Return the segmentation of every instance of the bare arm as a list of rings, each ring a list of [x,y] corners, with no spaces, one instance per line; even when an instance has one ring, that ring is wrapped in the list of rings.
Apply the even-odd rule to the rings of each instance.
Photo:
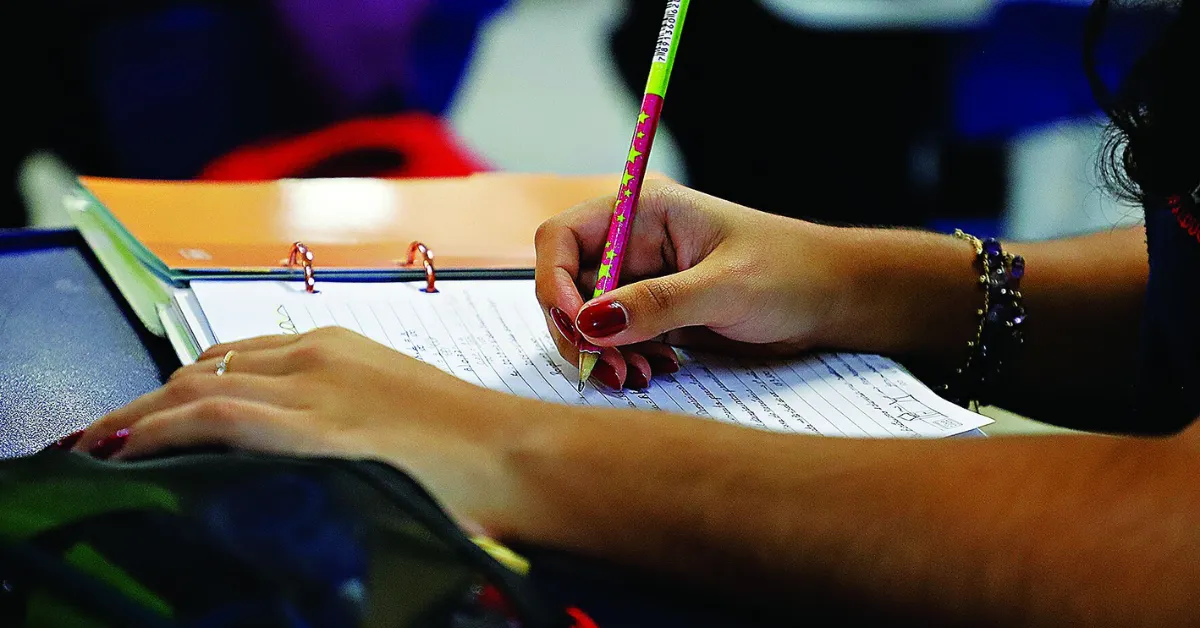
[[[1134,227],[1063,240],[1034,243],[1004,243],[1008,251],[1024,255],[1029,266],[1021,287],[1030,316],[1025,349],[1012,392],[1003,399],[1003,405],[1053,423],[1086,428],[1093,424],[1106,425],[1127,412],[1132,381],[1131,373],[1137,366],[1138,333],[1148,272],[1144,228]],[[937,367],[929,372],[939,373],[962,364],[967,355],[967,341],[972,337],[979,318],[974,314],[982,304],[982,293],[972,281],[974,253],[964,241],[916,231],[848,230],[831,239],[830,246],[847,260],[844,267],[850,269],[845,301],[826,336],[837,346],[904,357]]]
[[[636,352],[639,344],[665,335],[670,342],[694,348],[706,336],[709,350],[738,350],[758,355],[792,354],[822,347],[871,352],[898,357],[936,384],[967,360],[983,303],[972,246],[951,236],[917,231],[831,227],[771,216],[675,185],[649,184],[643,194],[620,287],[588,305],[597,312],[618,303],[626,326],[587,339],[610,350],[604,358],[623,376],[627,362],[613,347]],[[1029,312],[1025,357],[1013,372],[1018,378],[1003,405],[1050,421],[1091,428],[1116,425],[1128,415],[1131,368],[1135,366],[1141,313],[1148,276],[1148,257],[1142,228],[1126,228],[1072,239],[1035,243],[1006,243],[1007,250],[1024,255],[1028,263],[1022,289]],[[605,247],[612,200],[607,197],[584,203],[543,224],[536,239],[538,300],[547,312],[558,311],[570,319],[588,309],[578,287]],[[562,356],[571,361],[579,354],[569,335],[547,324]],[[645,361],[628,360],[633,368]]]
[[[1149,440],[1080,436],[925,442],[866,442],[770,434],[687,418],[578,410],[567,418],[546,416],[546,429],[513,451],[509,460],[524,506],[507,528],[514,535],[672,574],[722,592],[811,613],[814,603],[838,598],[879,616],[986,625],[1183,625],[1196,620],[1195,593],[1200,587],[1200,425],[1173,439]]]

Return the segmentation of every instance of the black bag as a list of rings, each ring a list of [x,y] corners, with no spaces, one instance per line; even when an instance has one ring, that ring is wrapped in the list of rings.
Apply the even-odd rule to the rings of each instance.
[[[499,562],[466,535],[417,483],[392,467],[379,463],[324,459],[273,457],[240,453],[191,455],[140,462],[106,462],[62,451],[49,451],[24,459],[0,461],[0,626],[72,626],[305,627],[554,628],[593,624],[574,609],[553,608],[540,601],[520,574]]]

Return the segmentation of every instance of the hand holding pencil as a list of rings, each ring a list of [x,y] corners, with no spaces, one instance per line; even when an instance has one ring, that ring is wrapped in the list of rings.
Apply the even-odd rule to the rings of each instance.
[[[688,0],[669,0],[664,17],[642,103],[627,157],[621,183],[616,196],[608,235],[600,262],[593,300],[614,289],[618,284],[629,235],[640,198],[641,190],[655,135],[659,124],[665,96],[688,6]],[[581,347],[579,358],[580,373],[579,390],[583,390],[599,359],[600,350],[593,345],[585,343]]]

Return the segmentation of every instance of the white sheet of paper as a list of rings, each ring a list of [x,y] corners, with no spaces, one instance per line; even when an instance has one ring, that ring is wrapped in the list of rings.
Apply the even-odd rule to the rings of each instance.
[[[890,360],[876,355],[822,354],[791,361],[749,361],[681,353],[682,371],[656,380],[642,392],[603,392],[589,386],[582,394],[575,387],[579,372],[558,354],[529,281],[443,281],[437,294],[425,294],[420,283],[322,283],[318,294],[307,294],[299,283],[194,281],[191,286],[209,329],[193,331],[196,338],[226,342],[270,334],[295,334],[326,326],[343,326],[470,382],[517,395],[568,404],[665,410],[692,414],[729,423],[777,431],[853,437],[941,437],[962,433],[992,422],[942,399]]]

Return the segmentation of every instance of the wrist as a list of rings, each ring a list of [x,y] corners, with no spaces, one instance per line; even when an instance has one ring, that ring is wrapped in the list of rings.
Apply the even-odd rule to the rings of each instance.
[[[565,514],[556,512],[553,489],[544,479],[549,468],[557,475],[562,475],[563,452],[583,437],[579,436],[588,423],[590,409],[549,403],[544,401],[501,395],[484,411],[505,426],[486,448],[492,455],[496,485],[502,487],[481,520],[494,536],[528,542],[543,542],[560,536]]]
[[[644,411],[540,405],[536,413],[550,416],[550,420],[536,419],[533,427],[506,448],[507,473],[516,488],[512,509],[496,531],[505,539],[589,553],[602,552],[615,556],[631,546],[666,546],[663,531],[694,529],[711,503],[705,496],[713,496],[725,488],[725,465],[731,461],[748,459],[739,445],[773,439],[772,435],[669,413],[646,416]]]
[[[831,259],[839,277],[839,287],[823,338],[825,346],[902,357],[911,357],[951,367],[965,357],[967,345],[978,325],[978,309],[982,303],[974,265],[974,250],[952,236],[905,230],[843,228],[827,228],[838,233],[827,235]]]

